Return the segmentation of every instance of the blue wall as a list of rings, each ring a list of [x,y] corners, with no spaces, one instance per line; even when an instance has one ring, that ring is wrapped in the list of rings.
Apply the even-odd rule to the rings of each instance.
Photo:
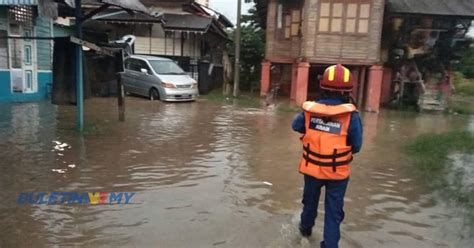
[[[48,96],[52,83],[52,49],[53,49],[51,40],[44,40],[38,39],[36,42],[37,61],[33,61],[37,64],[38,73],[37,74],[37,92],[33,93],[20,93],[12,92],[11,85],[11,79],[10,72],[7,65],[0,64],[4,68],[0,68],[0,102],[24,102],[45,100]],[[35,36],[42,37],[49,37],[53,36],[52,23],[52,18],[38,16],[35,20]],[[0,6],[0,22],[4,23],[8,25],[6,17],[8,13],[7,8],[9,6]],[[28,1],[32,1],[36,2],[36,0],[16,0],[25,4]],[[15,2],[15,0],[8,0],[6,1]],[[7,59],[3,57],[0,57],[0,59]]]
[[[38,70],[52,70],[52,47],[51,40],[44,40],[38,39],[40,40],[36,40],[37,58]],[[36,35],[39,37],[53,37],[52,30],[52,21],[50,18],[42,17],[37,17],[35,23]]]
[[[38,82],[37,87],[38,85],[38,91],[35,93],[20,93],[12,92],[10,82],[10,71],[0,71],[0,102],[24,102],[44,100],[47,99],[49,91],[50,91],[52,83],[52,72],[38,72],[37,76]]]

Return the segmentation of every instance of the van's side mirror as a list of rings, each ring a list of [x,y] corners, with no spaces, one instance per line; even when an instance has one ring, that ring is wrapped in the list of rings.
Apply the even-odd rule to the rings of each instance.
[[[144,68],[141,68],[141,72],[145,74],[148,74],[148,70]]]

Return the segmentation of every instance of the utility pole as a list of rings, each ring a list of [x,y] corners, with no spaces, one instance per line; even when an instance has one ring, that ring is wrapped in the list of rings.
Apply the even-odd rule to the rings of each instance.
[[[82,45],[76,44],[76,57],[75,68],[76,90],[76,113],[77,129],[79,132],[83,132],[84,120],[84,103],[83,98],[84,100],[83,87],[83,63],[82,58],[83,54],[82,49]],[[83,18],[82,13],[81,0],[75,0],[75,14],[76,30],[76,34],[78,39],[82,40],[82,24]]]
[[[237,97],[239,93],[240,69],[240,55],[241,35],[241,0],[238,0],[237,13],[237,25],[235,35],[235,59],[234,78],[234,82],[233,97]]]

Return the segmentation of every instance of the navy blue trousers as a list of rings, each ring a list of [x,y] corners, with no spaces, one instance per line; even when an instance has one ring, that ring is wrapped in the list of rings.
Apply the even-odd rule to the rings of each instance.
[[[310,176],[305,175],[304,178],[305,183],[302,204],[303,202],[303,209],[301,216],[300,228],[304,230],[310,230],[314,226],[317,215],[317,210],[320,197],[321,189],[324,185],[326,187],[325,194],[325,212],[323,241],[320,246],[323,248],[338,248],[338,243],[340,239],[340,225],[344,218],[344,213],[343,209],[345,193],[348,185],[349,179],[343,180],[320,180]]]

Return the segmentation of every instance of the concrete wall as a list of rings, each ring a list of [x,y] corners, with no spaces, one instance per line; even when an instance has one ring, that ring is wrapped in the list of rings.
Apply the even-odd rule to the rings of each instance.
[[[52,82],[52,72],[37,72],[38,87],[38,91],[35,93],[27,93],[29,94],[22,93],[18,93],[12,92],[10,82],[10,71],[6,70],[0,70],[0,102],[24,102],[44,100],[47,98],[48,91]]]

